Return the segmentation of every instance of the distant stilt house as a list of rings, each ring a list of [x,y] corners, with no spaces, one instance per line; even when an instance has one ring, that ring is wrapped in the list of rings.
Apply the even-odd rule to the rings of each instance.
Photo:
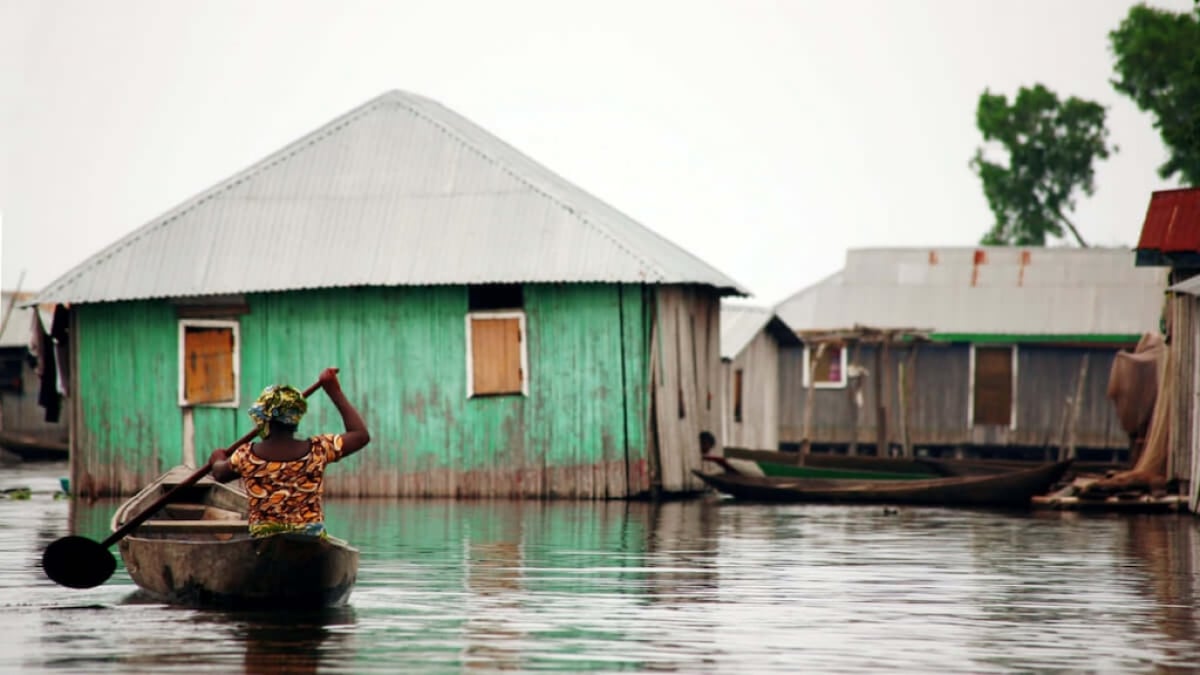
[[[721,331],[720,346],[722,362],[722,404],[720,433],[716,436],[721,447],[776,450],[779,445],[779,356],[781,348],[801,346],[799,339],[770,309],[726,302],[721,305]]]
[[[855,453],[1039,459],[1067,455],[1099,461],[1127,459],[1131,438],[1121,429],[1106,391],[1112,361],[1117,350],[1133,346],[1144,332],[1158,331],[1166,276],[1133,266],[1133,253],[1125,249],[967,248],[850,250],[843,270],[781,302],[775,313],[799,334],[806,346],[781,352],[781,447]]]
[[[408,93],[389,92],[362,105],[136,230],[47,286],[38,301],[71,304],[73,486],[92,494],[130,493],[173,464],[198,464],[248,430],[247,405],[270,383],[310,384],[324,366],[340,366],[344,386],[371,426],[372,444],[330,473],[327,490],[338,495],[620,498],[699,491],[697,434],[719,423],[719,300],[746,293],[732,280],[438,103]],[[317,394],[300,432],[339,431],[337,412]]]
[[[1166,418],[1167,453],[1165,471],[1167,480],[1180,483],[1182,493],[1188,495],[1190,510],[1200,513],[1200,413],[1200,316],[1200,187],[1153,192],[1136,250],[1138,267],[1169,267],[1170,294],[1163,321],[1167,336],[1167,375],[1157,405],[1167,405]]]
[[[25,307],[20,304],[33,298],[33,294],[4,291],[0,304],[0,448],[25,459],[66,459],[69,433],[64,412],[66,390],[62,385],[65,380],[56,360],[56,351],[65,354],[66,340],[64,334],[60,345],[55,342],[53,307],[47,312],[35,307]]]

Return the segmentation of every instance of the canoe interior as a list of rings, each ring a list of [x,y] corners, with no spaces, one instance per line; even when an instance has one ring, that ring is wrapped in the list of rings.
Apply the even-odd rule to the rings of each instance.
[[[897,472],[842,468],[833,468],[787,464],[764,461],[757,461],[758,465],[766,476],[807,478],[818,479],[849,479],[872,480],[913,480],[938,477],[942,475],[930,469],[923,472],[918,470]]]
[[[248,537],[247,499],[239,484],[223,484],[206,477],[194,484],[178,491],[167,504],[134,530],[130,537],[146,539],[177,539],[184,537],[191,540],[226,541],[236,537]],[[116,530],[128,520],[136,516],[177,485],[188,473],[169,472],[122,505],[113,516],[112,529]]]

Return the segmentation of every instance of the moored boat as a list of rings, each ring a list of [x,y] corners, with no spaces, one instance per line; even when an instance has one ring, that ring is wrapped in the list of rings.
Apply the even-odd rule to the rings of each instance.
[[[261,538],[249,537],[247,518],[248,499],[238,483],[222,484],[206,476],[178,493],[157,512],[118,542],[121,557],[131,578],[143,592],[156,599],[173,604],[263,609],[336,607],[345,604],[356,582],[360,552],[336,537],[283,533]],[[193,468],[177,467],[165,473],[118,508],[110,523],[114,533],[194,472]]]
[[[997,474],[1037,466],[1034,462],[1018,460],[945,459],[927,457],[883,457],[860,455],[843,455],[823,453],[802,454],[775,450],[755,450],[726,447],[723,452],[727,458],[756,463],[764,475],[782,477],[844,479],[897,480],[910,480],[954,476]]]
[[[69,444],[56,435],[8,430],[0,430],[0,447],[26,461],[64,461],[69,459]]]
[[[778,502],[826,502],[900,504],[942,506],[1030,506],[1033,497],[1047,492],[1067,471],[1072,462],[1064,461],[998,473],[910,480],[816,479],[745,475],[726,468],[724,473],[712,474],[694,471],[697,476],[714,489],[740,500]]]

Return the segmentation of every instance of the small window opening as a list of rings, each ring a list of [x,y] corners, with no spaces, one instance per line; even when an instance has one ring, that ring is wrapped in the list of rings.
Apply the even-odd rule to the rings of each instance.
[[[479,311],[509,309],[519,309],[523,307],[523,290],[521,284],[488,284],[468,286],[468,303],[470,311]]]

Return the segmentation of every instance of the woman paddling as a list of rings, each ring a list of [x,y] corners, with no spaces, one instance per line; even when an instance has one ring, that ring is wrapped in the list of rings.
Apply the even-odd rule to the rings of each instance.
[[[229,453],[224,449],[214,451],[211,458],[213,478],[223,483],[240,477],[249,496],[248,520],[251,536],[260,537],[282,532],[296,532],[321,536],[325,534],[322,498],[324,474],[326,466],[363,448],[370,440],[369,432],[359,413],[344,395],[337,377],[337,368],[327,368],[320,374],[319,383],[341,415],[345,428],[342,434],[324,434],[305,439],[295,438],[297,426],[308,407],[303,394],[289,385],[271,385],[265,389],[248,412],[258,426],[260,441],[244,443]]]

